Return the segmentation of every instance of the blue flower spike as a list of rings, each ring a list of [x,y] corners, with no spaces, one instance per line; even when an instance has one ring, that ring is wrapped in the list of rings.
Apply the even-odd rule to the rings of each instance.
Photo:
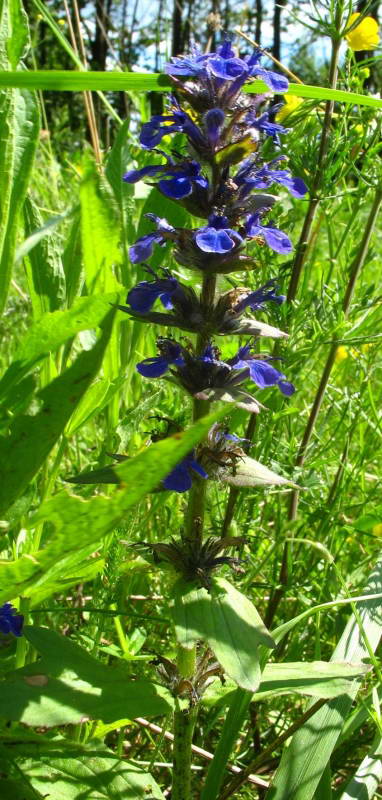
[[[22,636],[22,631],[24,619],[23,615],[17,613],[16,609],[7,601],[3,606],[0,607],[0,632],[5,635],[12,634],[17,637]]]

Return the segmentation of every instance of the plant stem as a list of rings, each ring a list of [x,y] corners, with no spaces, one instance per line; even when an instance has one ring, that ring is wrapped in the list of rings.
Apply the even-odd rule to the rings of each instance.
[[[364,264],[368,250],[371,236],[373,232],[382,202],[382,187],[376,190],[374,199],[359,248],[351,265],[348,283],[345,292],[342,309],[345,319],[348,315],[357,278]],[[338,347],[338,343],[335,339],[331,345],[323,371],[321,379],[298,452],[295,466],[300,467],[304,464],[308,447],[313,433],[314,428],[325,394]],[[289,580],[289,573],[288,564],[291,541],[285,542],[278,587],[271,596],[265,620],[265,624],[269,627],[272,623],[279,604]],[[299,490],[295,489],[291,494],[288,516],[288,521],[294,521],[297,517],[299,498]]]
[[[313,181],[311,192],[311,197],[298,243],[296,249],[296,254],[294,262],[288,291],[287,300],[290,302],[295,299],[302,269],[304,265],[307,254],[311,232],[320,198],[318,194],[324,170],[325,162],[328,151],[329,144],[331,123],[334,106],[334,102],[327,100],[325,108],[325,113],[316,170]],[[341,39],[332,39],[332,49],[329,79],[330,88],[335,89],[337,84],[339,52],[341,44]],[[338,29],[340,28],[341,18],[337,20],[338,24]]]
[[[171,794],[171,800],[191,800],[191,772],[192,750],[192,738],[197,715],[197,707],[190,709],[176,710],[174,716],[174,738],[173,761],[173,780]]]
[[[171,794],[172,800],[191,800],[191,790],[192,738],[199,709],[195,706],[188,709],[182,709],[178,707],[174,714],[173,778]],[[195,478],[189,493],[188,503],[185,515],[184,537],[198,547],[202,542],[205,512],[206,486],[206,480],[199,478]],[[196,667],[196,646],[189,649],[178,645],[177,654],[177,662],[179,677],[188,679],[192,682]],[[200,301],[207,320],[209,309],[213,308],[216,286],[216,274],[205,274],[203,278],[203,283]],[[193,421],[197,420],[209,412],[210,405],[209,401],[194,398],[193,405]],[[200,332],[197,337],[196,350],[197,355],[201,354],[208,343],[210,336],[207,328]]]

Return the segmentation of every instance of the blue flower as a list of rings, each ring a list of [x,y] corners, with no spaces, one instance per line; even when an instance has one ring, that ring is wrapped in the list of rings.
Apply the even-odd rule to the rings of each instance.
[[[274,170],[269,166],[281,160],[285,160],[285,156],[279,156],[269,164],[265,164],[260,168],[256,168],[256,161],[248,158],[236,175],[234,181],[237,186],[241,187],[241,196],[245,197],[254,189],[261,189],[268,188],[275,183],[285,186],[295,198],[301,198],[307,193],[307,188],[304,182],[301,178],[292,176],[289,170]]]
[[[22,630],[24,618],[23,615],[17,614],[16,610],[8,601],[2,606],[0,608],[0,632],[4,634],[12,633],[14,636],[18,637],[22,635]]]
[[[274,292],[277,285],[276,279],[271,279],[263,286],[247,295],[247,296],[241,299],[233,308],[234,312],[238,314],[242,313],[248,306],[253,311],[264,310],[264,303],[271,301],[280,305],[285,301],[286,297],[285,295],[278,295]]]
[[[259,236],[263,237],[267,245],[276,252],[280,254],[288,254],[292,252],[293,246],[288,236],[283,232],[269,225],[265,226],[260,223],[261,211],[248,216],[245,226],[247,236],[251,238]]]
[[[156,357],[151,357],[144,360],[136,365],[136,369],[143,377],[154,378],[160,377],[166,373],[171,366],[184,366],[185,361],[182,355],[183,349],[180,345],[170,339],[162,338],[158,340],[158,348],[160,355]]]
[[[283,76],[260,67],[259,62],[262,56],[261,50],[256,49],[252,55],[241,58],[237,57],[232,47],[230,39],[226,38],[218,49],[216,53],[202,54],[200,50],[195,48],[190,56],[184,56],[173,58],[165,67],[166,72],[176,78],[183,77],[197,78],[204,88],[209,89],[212,95],[223,88],[223,96],[225,100],[233,97],[241,88],[248,78],[253,77],[261,79],[274,91],[282,93],[288,89],[288,80]]]
[[[237,245],[239,245],[244,241],[238,232],[228,227],[228,219],[224,216],[219,216],[213,213],[208,219],[208,226],[199,229],[194,235],[194,239],[198,247],[204,252],[211,253],[224,254],[233,249]]]
[[[149,122],[143,124],[140,135],[140,142],[145,149],[153,149],[159,144],[164,136],[174,133],[179,132],[185,133],[193,145],[197,148],[204,148],[206,145],[206,140],[198,127],[187,113],[182,110],[175,98],[171,98],[173,107],[173,113],[166,115],[154,115]]]
[[[206,472],[196,460],[194,451],[192,451],[177,465],[163,481],[164,488],[181,493],[189,490],[192,485],[192,481],[191,470],[195,471],[204,479],[209,478]]]
[[[288,133],[289,129],[287,129],[278,123],[272,122],[269,120],[270,112],[266,111],[259,118],[252,112],[246,115],[246,120],[250,125],[250,127],[266,134],[267,135],[272,137],[276,144],[280,144],[280,139],[278,135]]]
[[[170,235],[175,233],[175,229],[169,224],[165,218],[162,218],[150,213],[144,215],[157,225],[157,231],[139,238],[129,249],[129,256],[133,264],[134,263],[140,263],[149,259],[152,254],[154,244],[164,245],[167,238],[174,238]]]
[[[129,291],[126,300],[131,310],[138,313],[144,314],[150,311],[156,300],[159,298],[165,308],[170,310],[174,307],[171,299],[175,293],[179,293],[181,289],[179,282],[169,273],[167,277],[161,278],[156,277],[155,281],[142,281]]]
[[[217,108],[213,108],[206,112],[203,120],[209,142],[215,147],[218,141],[221,129],[224,123],[225,117],[224,113],[221,109]]]
[[[249,70],[251,76],[262,80],[274,91],[278,93],[283,93],[288,90],[289,83],[286,77],[272,71],[260,67],[259,62],[262,56],[262,53],[260,49],[256,49],[247,61]]]
[[[233,369],[244,369],[253,382],[261,389],[272,387],[277,385],[283,394],[290,397],[295,391],[293,384],[287,381],[285,375],[273,367],[269,362],[269,357],[261,359],[250,353],[251,348],[249,344],[240,348],[238,352],[234,358],[229,361]]]
[[[172,199],[181,199],[191,194],[193,189],[194,184],[203,189],[208,189],[208,180],[201,173],[201,166],[197,161],[189,160],[178,164],[172,163],[164,165],[149,166],[138,170],[131,170],[122,177],[124,181],[130,183],[134,183],[145,177],[160,177],[157,186],[164,195]]]

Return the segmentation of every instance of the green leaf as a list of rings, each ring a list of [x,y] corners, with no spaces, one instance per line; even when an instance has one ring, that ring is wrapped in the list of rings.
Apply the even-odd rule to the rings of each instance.
[[[66,218],[74,213],[73,209],[68,209],[66,212],[50,217],[46,222],[36,229],[17,247],[15,255],[15,264],[19,263],[40,241],[53,234],[56,227],[62,223]],[[37,208],[34,205],[33,208]]]
[[[34,316],[38,320],[45,312],[54,311],[62,307],[66,296],[65,275],[62,264],[59,247],[56,239],[52,236],[40,238],[25,257],[26,272],[28,281]],[[42,229],[42,220],[39,211],[31,199],[27,197],[24,204],[25,231],[28,237],[36,236],[36,232]]]
[[[0,52],[0,63],[3,68],[7,68],[7,61],[12,69],[15,69],[24,54],[28,40],[28,18],[20,0],[2,0],[0,6],[0,25],[1,37]]]
[[[24,633],[27,639],[41,655],[41,659],[16,671],[0,684],[0,714],[6,720],[18,721],[31,726],[51,727],[66,724],[77,724],[86,718],[100,720],[105,723],[112,722],[118,719],[130,720],[140,715],[151,716],[168,713],[174,704],[169,690],[148,680],[132,681],[124,664],[110,667],[101,663],[69,639],[47,628],[25,626]]]
[[[172,83],[168,75],[158,73],[148,74],[117,72],[108,72],[43,70],[30,72],[0,72],[0,87],[14,87],[61,91],[79,91],[90,90],[147,92],[152,91],[169,91],[172,87]],[[376,108],[382,108],[382,100],[367,95],[321,87],[291,83],[285,95],[289,95],[320,100],[330,100],[358,105],[370,106]],[[255,80],[244,86],[244,91],[250,93],[264,93],[270,90],[262,80]]]
[[[20,594],[31,596],[59,580],[63,566],[78,550],[80,542],[83,548],[94,546],[117,526],[125,516],[127,510],[136,507],[137,502],[155,487],[173,468],[207,433],[212,424],[224,416],[224,408],[198,421],[189,429],[146,448],[134,458],[114,468],[121,481],[120,486],[108,497],[98,495],[86,501],[63,490],[42,504],[37,514],[29,523],[31,527],[45,521],[49,522],[52,530],[47,546],[32,556],[24,555],[14,561],[0,562],[0,604]]]
[[[0,312],[4,308],[9,290],[14,260],[19,213],[23,204],[34,159],[39,129],[39,116],[36,98],[32,93],[16,91],[0,92],[0,161],[2,168],[0,179],[0,194],[1,198],[0,217]]]
[[[104,319],[102,335],[91,350],[80,353],[75,362],[58,377],[37,393],[35,399],[35,406],[29,413],[17,416],[12,422],[8,436],[0,437],[0,514],[4,513],[23,491],[42,465],[60,436],[83,395],[96,376],[101,366],[105,350],[111,334],[114,310],[110,310]]]
[[[199,638],[208,643],[225,672],[242,688],[252,692],[256,690],[260,682],[261,674],[257,650],[260,644],[270,648],[274,647],[273,639],[265,627],[253,604],[227,581],[221,578],[214,578],[212,583],[210,592],[180,579],[175,585],[173,591],[172,617],[174,621],[177,640],[182,647],[191,648]]]
[[[233,473],[227,473],[221,476],[221,480],[231,486],[242,488],[247,488],[257,486],[261,487],[270,485],[283,486],[288,486],[298,488],[294,483],[287,479],[270,470],[264,465],[257,461],[247,456],[245,456],[237,462]]]
[[[284,750],[280,764],[277,770],[271,787],[266,796],[267,800],[312,800],[317,786],[335,747],[345,720],[349,712],[360,685],[358,681],[354,681],[348,692],[324,705],[292,738],[288,747]],[[358,607],[357,616],[353,613],[332,656],[331,662],[346,661],[352,663],[359,662],[375,650],[380,640],[382,629],[381,608],[379,600],[364,600]],[[380,592],[382,587],[382,561],[380,560],[370,577],[365,593]],[[364,632],[368,640],[367,645],[360,631],[357,618],[361,620]]]
[[[81,294],[83,279],[81,241],[80,218],[80,209],[76,208],[72,224],[68,234],[65,248],[62,256],[63,266],[66,279],[67,303],[68,309],[72,306],[77,295]]]
[[[83,261],[87,287],[89,294],[95,291],[104,292],[113,291],[118,287],[113,270],[114,265],[120,262],[121,258],[119,247],[119,229],[114,215],[111,210],[110,203],[102,193],[98,176],[91,165],[87,170],[80,189],[81,215],[81,236]]]
[[[13,361],[0,382],[0,396],[4,405],[10,408],[13,400],[12,388],[17,384],[41,361],[80,331],[97,328],[110,310],[110,306],[118,303],[120,295],[114,292],[110,294],[79,298],[68,311],[58,311],[46,314],[40,320],[30,327],[25,337],[17,350]]]
[[[375,797],[382,780],[382,736],[378,734],[370,750],[364,758],[355,773],[347,784],[344,790],[340,796],[340,800],[373,800]]]
[[[238,163],[254,151],[257,147],[257,142],[249,135],[236,142],[231,143],[216,152],[216,162],[222,167],[233,165]]]
[[[164,800],[164,796],[155,780],[149,773],[142,771],[139,767],[124,760],[116,758],[110,750],[101,749],[93,754],[82,754],[71,757],[67,757],[64,752],[61,757],[42,756],[37,760],[31,763],[26,763],[25,768],[28,778],[33,788],[41,793],[41,797],[46,797],[47,784],[54,787],[55,797],[59,800],[84,800],[88,798],[92,800],[151,800]]]
[[[313,662],[298,662],[268,663],[263,670],[259,687],[252,697],[252,701],[258,702],[270,697],[289,694],[296,694],[310,696],[318,698],[328,698],[337,697],[347,692],[355,678],[359,678],[365,675],[370,669],[368,665],[315,661]],[[204,696],[208,705],[220,699],[224,700],[224,705],[229,704],[233,697],[236,686],[231,682],[231,686],[227,681],[226,685],[220,686],[215,682]]]

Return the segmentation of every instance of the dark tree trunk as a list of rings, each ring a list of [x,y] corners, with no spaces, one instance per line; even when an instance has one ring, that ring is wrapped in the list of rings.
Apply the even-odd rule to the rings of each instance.
[[[174,0],[173,12],[172,25],[172,48],[171,50],[172,56],[178,55],[182,53],[183,47],[182,16],[183,12],[184,0]]]
[[[263,16],[263,9],[262,0],[256,0],[256,21],[255,36],[255,40],[260,46],[261,42],[261,32]]]
[[[92,67],[97,70],[105,71],[108,49],[108,45],[106,36],[109,29],[109,16],[111,8],[111,0],[96,0],[95,4],[96,22],[95,35],[91,45]]]
[[[282,9],[286,4],[286,0],[275,0],[274,8],[273,25],[274,31],[273,46],[272,50],[274,57],[281,61],[281,19]]]

